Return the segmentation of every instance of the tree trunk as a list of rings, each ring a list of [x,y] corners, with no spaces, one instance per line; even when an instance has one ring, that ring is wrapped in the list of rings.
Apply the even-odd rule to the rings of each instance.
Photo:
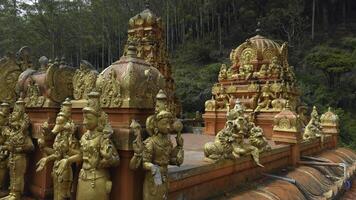
[[[314,39],[314,35],[315,21],[315,1],[317,0],[313,0],[312,7],[312,30],[311,37],[313,41]]]

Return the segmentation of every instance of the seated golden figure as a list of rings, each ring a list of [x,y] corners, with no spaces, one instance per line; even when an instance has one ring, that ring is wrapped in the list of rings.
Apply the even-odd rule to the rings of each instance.
[[[269,65],[268,70],[268,74],[273,77],[278,78],[280,75],[282,70],[282,66],[279,64],[278,57],[274,56],[273,58],[272,56],[271,63]]]
[[[256,108],[254,112],[258,112],[263,109],[266,110],[270,109],[271,107],[271,103],[275,96],[271,91],[269,82],[267,81],[265,85],[262,88],[262,93],[258,100],[258,103]]]

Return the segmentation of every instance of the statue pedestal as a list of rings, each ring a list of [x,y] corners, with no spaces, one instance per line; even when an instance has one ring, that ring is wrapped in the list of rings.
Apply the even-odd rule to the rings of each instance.
[[[274,122],[274,117],[281,111],[272,111],[264,112],[266,111],[262,111],[256,114],[256,120],[255,124],[263,129],[264,135],[266,138],[267,139],[272,139]]]
[[[204,134],[211,135],[215,135],[221,130],[224,128],[226,121],[226,111],[224,110],[220,111],[206,111],[203,115],[205,126]]]
[[[27,108],[26,111],[30,119],[31,123],[31,137],[33,138],[35,147],[34,152],[31,153],[28,160],[27,178],[25,188],[27,185],[32,198],[33,197],[36,199],[45,199],[52,198],[53,190],[53,186],[51,174],[52,170],[52,165],[48,164],[42,171],[36,173],[36,163],[44,156],[38,147],[36,139],[41,138],[41,127],[44,122],[48,122],[49,127],[53,127],[55,123],[57,113],[59,112],[59,108]]]
[[[338,138],[339,130],[337,126],[335,125],[326,125],[322,124],[322,133],[325,135],[331,135],[332,137],[332,147],[335,148],[337,147],[338,142]]]

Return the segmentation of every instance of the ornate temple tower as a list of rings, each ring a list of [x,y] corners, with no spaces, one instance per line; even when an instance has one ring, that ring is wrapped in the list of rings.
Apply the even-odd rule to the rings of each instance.
[[[158,69],[165,79],[165,91],[167,94],[169,105],[170,110],[174,113],[179,114],[181,109],[180,102],[174,94],[175,88],[171,70],[171,66],[168,59],[168,54],[165,47],[165,33],[163,27],[162,19],[158,17],[149,9],[149,4],[146,0],[146,9],[141,12],[133,17],[129,21],[128,36],[128,40],[126,46],[125,44],[124,57],[127,53],[129,44],[135,45],[137,50],[137,57],[142,58],[147,62],[154,67]]]
[[[269,138],[269,133],[272,133],[273,117],[284,108],[288,99],[291,110],[295,111],[299,103],[299,94],[295,82],[295,77],[292,66],[289,66],[287,58],[288,56],[287,42],[281,45],[274,41],[264,37],[259,34],[259,29],[256,29],[257,35],[248,39],[230,53],[231,66],[222,65],[218,77],[219,82],[213,85],[212,92],[213,96],[211,100],[206,101],[204,118],[206,128],[205,133],[214,135],[224,127],[226,112],[234,106],[235,99],[240,99],[247,111],[254,114],[257,125],[261,126],[268,135],[265,136]]]

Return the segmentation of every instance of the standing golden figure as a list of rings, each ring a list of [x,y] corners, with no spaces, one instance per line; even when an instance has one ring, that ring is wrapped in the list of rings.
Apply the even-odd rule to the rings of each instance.
[[[5,196],[7,192],[6,191],[6,183],[8,176],[8,166],[7,168],[8,162],[8,155],[9,155],[8,151],[0,151],[0,188],[1,196]],[[0,145],[4,144],[6,140],[5,129],[7,128],[8,124],[8,119],[10,111],[10,105],[7,103],[2,103],[0,106]]]
[[[162,90],[157,95],[158,105],[156,107],[156,113],[148,118],[146,124],[151,125],[148,127],[152,130],[150,137],[145,140],[142,145],[138,145],[137,142],[141,141],[141,135],[136,132],[140,130],[137,123],[133,122],[132,126],[133,130],[138,138],[135,140],[134,149],[135,154],[131,162],[131,166],[140,166],[138,163],[142,164],[142,167],[145,172],[145,177],[143,187],[143,200],[149,200],[168,199],[168,165],[175,165],[180,166],[184,161],[183,139],[181,135],[182,123],[174,117],[174,115],[166,109],[168,107],[160,104],[165,103],[167,98]],[[173,144],[170,139],[170,134],[177,133],[176,140],[177,146],[173,147]],[[142,154],[142,160],[139,160],[141,152]],[[143,146],[143,148],[139,147]]]
[[[50,162],[54,162],[52,173],[54,194],[53,199],[56,200],[61,200],[70,199],[71,195],[73,179],[73,175],[72,166],[67,164],[63,169],[63,171],[60,171],[60,166],[64,164],[65,160],[62,160],[79,153],[79,145],[78,141],[75,137],[75,126],[74,122],[70,119],[71,109],[71,104],[68,98],[62,105],[61,111],[57,116],[55,125],[51,132],[55,135],[54,143],[52,148],[50,147],[42,146],[41,150],[42,149],[45,155],[37,164],[37,171],[41,170]],[[43,129],[47,129],[46,125],[44,125]]]
[[[28,134],[28,130],[30,123],[29,119],[25,111],[25,102],[20,98],[15,104],[13,111],[9,117],[9,126],[5,131],[6,139],[3,146],[1,146],[0,150],[3,151],[4,150],[9,152],[8,164],[10,175],[10,194],[7,196],[0,199],[2,200],[20,200],[24,189],[25,180],[24,179],[27,166],[27,158],[26,153],[34,149],[33,143],[31,139]]]
[[[112,136],[113,132],[107,119],[107,115],[100,109],[100,98],[99,94],[95,92],[88,93],[88,106],[83,109],[83,115],[84,119],[83,123],[86,130],[80,140],[80,152],[68,158],[62,159],[58,170],[61,172],[71,163],[79,161],[82,161],[82,167],[80,171],[77,189],[76,200],[109,200],[112,184],[108,168],[119,165],[119,156],[117,150],[112,141]]]

